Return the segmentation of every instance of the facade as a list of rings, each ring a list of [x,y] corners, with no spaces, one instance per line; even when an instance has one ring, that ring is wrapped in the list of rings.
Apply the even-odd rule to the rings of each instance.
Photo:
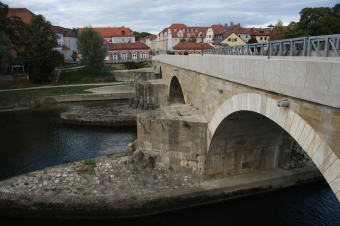
[[[233,46],[248,44],[245,41],[236,34],[234,33],[231,34],[221,41],[220,45]]]
[[[210,44],[206,43],[188,42],[181,42],[174,46],[173,49],[174,55],[183,55],[186,50],[188,53],[189,54],[202,54],[202,47],[203,49],[204,50],[213,49],[213,48]]]
[[[27,9],[25,8],[9,8],[9,10],[7,16],[8,17],[16,16],[22,19],[22,20],[25,24],[29,24],[32,18],[36,16],[36,15]]]
[[[144,43],[112,43],[108,49],[108,52],[109,60],[117,61],[122,60],[140,60],[149,58],[150,47],[148,46]]]
[[[203,37],[203,42],[206,42],[206,38],[207,32],[208,27],[196,26],[188,26],[184,24],[172,24],[169,28],[165,28],[162,32],[159,33],[159,50],[165,52],[170,53],[168,52],[173,52],[173,48],[179,43],[181,39],[189,40],[191,37],[195,37],[197,40],[197,42],[202,42],[202,35]]]
[[[77,50],[77,36],[75,32],[73,30],[57,26],[51,26],[51,31],[55,33],[57,35],[58,47],[55,48],[63,54],[65,60],[72,60],[72,54],[74,53],[72,52]]]
[[[134,43],[135,41],[135,37],[132,30],[130,28],[126,28],[123,26],[121,27],[117,27],[97,28],[92,28],[95,30],[99,32],[103,38],[109,42],[110,43]],[[84,30],[84,28],[78,28],[78,34],[81,34],[82,30]]]

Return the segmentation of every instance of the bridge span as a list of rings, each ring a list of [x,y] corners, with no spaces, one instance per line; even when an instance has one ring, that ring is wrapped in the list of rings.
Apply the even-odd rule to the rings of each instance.
[[[137,116],[138,137],[134,145],[155,155],[158,163],[170,169],[192,173],[203,179],[219,178],[279,168],[290,163],[291,151],[294,144],[305,151],[329,184],[340,201],[340,59],[331,57],[281,57],[251,56],[193,55],[186,56],[158,55],[153,58],[153,68],[159,72],[160,79],[137,85],[135,98],[146,104],[160,109]],[[170,112],[176,112],[174,117],[164,117]],[[185,110],[180,104],[185,104],[192,107]],[[195,109],[201,112],[200,117],[194,114]]]

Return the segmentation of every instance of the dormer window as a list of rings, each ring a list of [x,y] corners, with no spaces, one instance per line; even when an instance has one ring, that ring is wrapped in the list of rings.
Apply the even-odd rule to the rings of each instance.
[[[198,29],[195,29],[195,32],[198,32]]]
[[[125,31],[122,31],[122,35],[125,35]]]
[[[174,32],[177,32],[177,29],[175,27]]]

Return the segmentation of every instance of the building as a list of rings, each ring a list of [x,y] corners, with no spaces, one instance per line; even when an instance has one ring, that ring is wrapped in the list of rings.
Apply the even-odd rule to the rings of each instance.
[[[109,59],[112,60],[116,61],[123,60],[140,60],[149,58],[150,49],[149,45],[148,47],[145,43],[112,43],[108,49],[108,51]]]
[[[245,41],[236,34],[235,33],[231,33],[231,34],[224,38],[220,43],[221,46],[234,46],[248,44]]]
[[[173,47],[177,45],[180,41],[182,39],[188,40],[192,37],[196,38],[197,42],[202,42],[202,36],[203,38],[203,42],[206,42],[206,36],[208,27],[200,26],[188,26],[184,24],[173,24],[168,28],[164,28],[163,31],[159,33],[159,40],[158,47],[159,51],[168,53],[173,51]]]
[[[117,27],[97,28],[93,28],[94,30],[99,32],[104,39],[106,40],[110,43],[134,43],[135,41],[135,36],[130,28],[126,28],[123,26],[121,27]],[[82,34],[80,33],[85,29],[83,28],[78,28],[78,34]]]
[[[210,44],[206,43],[188,42],[181,42],[179,43],[173,47],[173,48],[174,55],[183,55],[184,53],[184,51],[186,51],[190,54],[202,54],[202,47],[204,51],[205,50],[213,49],[213,48]]]
[[[54,32],[57,36],[58,47],[55,48],[63,54],[65,60],[72,60],[72,54],[74,53],[72,52],[77,50],[77,36],[74,30],[69,29],[58,26],[53,26],[52,24],[51,29],[51,31]]]
[[[17,17],[21,18],[21,19],[24,23],[29,24],[32,18],[36,16],[36,15],[27,9],[25,8],[9,8],[9,10],[7,16],[8,17],[16,16]]]

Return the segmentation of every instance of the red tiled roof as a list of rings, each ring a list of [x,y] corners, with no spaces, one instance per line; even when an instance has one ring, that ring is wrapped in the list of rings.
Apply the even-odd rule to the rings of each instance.
[[[103,39],[103,45],[109,45],[111,43],[109,42],[105,39]]]
[[[24,23],[30,23],[31,19],[36,16],[36,15],[27,9],[25,8],[9,8],[9,10],[7,16],[7,17],[16,16],[21,18]]]
[[[65,45],[63,45],[62,50],[70,50],[70,48]]]
[[[125,28],[123,25],[122,27],[118,27],[98,28],[92,28],[95,30],[99,32],[103,38],[119,37],[134,36],[133,31],[129,28]],[[84,28],[78,28],[78,34],[80,34]]]
[[[179,43],[172,48],[175,50],[187,50],[202,49],[202,43],[190,42],[183,42]],[[213,48],[210,44],[206,43],[203,43],[203,49],[213,49]]]
[[[114,43],[110,46],[109,50],[131,50],[138,49],[149,50],[150,48],[149,46],[144,43]]]
[[[157,39],[157,35],[151,35],[150,38],[151,42],[152,41],[156,39]]]

